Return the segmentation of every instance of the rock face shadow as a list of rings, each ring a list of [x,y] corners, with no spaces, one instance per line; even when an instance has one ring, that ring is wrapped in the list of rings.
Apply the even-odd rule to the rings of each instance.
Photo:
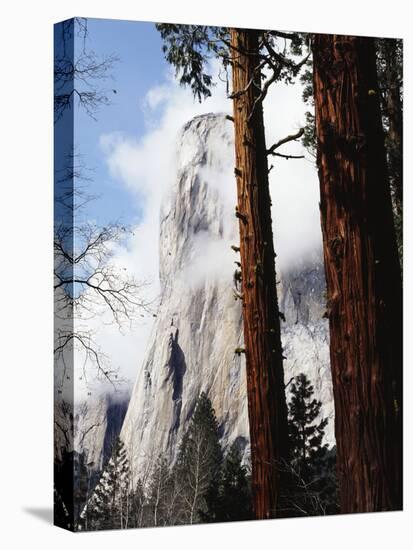
[[[187,369],[184,353],[178,342],[179,329],[174,326],[174,330],[171,332],[169,344],[170,350],[170,357],[167,365],[168,369],[168,373],[164,383],[172,383],[173,392],[172,396],[173,404],[173,416],[169,436],[170,438],[176,435],[180,424],[181,411],[182,405],[183,382],[185,373]]]
[[[28,508],[24,508],[24,512],[43,521],[44,522],[48,523],[49,525],[53,525],[53,508],[30,507]]]

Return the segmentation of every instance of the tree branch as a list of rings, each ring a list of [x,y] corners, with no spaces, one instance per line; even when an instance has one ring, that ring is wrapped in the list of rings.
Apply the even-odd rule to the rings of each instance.
[[[304,133],[304,128],[300,128],[295,134],[291,134],[280,140],[271,146],[267,151],[267,155],[287,156],[290,158],[305,158],[302,156],[295,157],[297,156],[282,155],[275,153],[276,150],[283,145],[287,143],[292,141],[296,141],[302,137]]]

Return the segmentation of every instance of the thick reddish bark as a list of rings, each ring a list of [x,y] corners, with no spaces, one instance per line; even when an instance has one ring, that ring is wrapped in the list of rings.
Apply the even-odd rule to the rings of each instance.
[[[328,297],[328,310],[331,343],[330,352],[336,415],[337,464],[342,513],[401,509],[402,505],[402,418],[401,414],[402,340],[402,297],[400,267],[398,259],[387,173],[383,131],[381,121],[373,39],[350,36],[317,35],[314,40],[314,89],[320,187],[320,203]]]
[[[231,29],[231,38],[233,65],[232,71],[234,99],[234,114],[237,192],[237,213],[239,220],[242,281],[244,337],[246,358],[248,403],[251,447],[253,501],[256,519],[275,517],[281,479],[279,464],[287,455],[287,411],[285,397],[281,340],[276,287],[276,281],[267,160],[262,105],[258,102],[254,109],[255,101],[259,95],[259,76],[257,72],[258,58],[254,53],[258,51],[258,31]]]

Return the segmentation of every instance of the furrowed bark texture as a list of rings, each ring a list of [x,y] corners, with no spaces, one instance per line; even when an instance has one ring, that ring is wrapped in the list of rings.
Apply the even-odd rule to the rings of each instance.
[[[314,40],[314,89],[320,187],[320,204],[328,298],[327,308],[330,328],[330,349],[336,416],[337,461],[341,507],[343,513],[402,509],[402,326],[402,290],[388,181],[373,40],[368,38],[328,35],[317,35]]]
[[[256,517],[260,519],[275,517],[281,481],[279,464],[287,455],[287,411],[285,397],[280,326],[276,289],[275,257],[273,241],[267,159],[262,106],[260,102],[253,106],[260,93],[260,76],[256,70],[260,59],[253,53],[258,53],[258,31],[231,29],[231,38],[233,65],[232,70],[234,101],[234,114],[237,192],[237,213],[239,220],[242,281],[244,337],[246,358],[248,403],[251,447],[253,504]]]

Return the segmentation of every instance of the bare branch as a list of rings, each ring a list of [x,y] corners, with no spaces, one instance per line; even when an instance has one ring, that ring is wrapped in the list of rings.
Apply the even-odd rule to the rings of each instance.
[[[267,155],[273,155],[291,158],[305,158],[302,156],[282,155],[275,152],[278,148],[287,143],[292,141],[296,141],[302,137],[304,133],[304,128],[300,128],[295,134],[291,134],[280,140],[271,146],[267,151]]]
[[[76,348],[83,357],[82,378],[88,386],[87,375],[91,365],[98,378],[103,378],[116,387],[121,381],[116,370],[110,368],[110,363],[95,341],[91,330],[78,330],[79,319],[85,321],[98,317],[105,323],[116,323],[121,331],[125,325],[131,326],[137,317],[152,313],[151,302],[143,296],[143,290],[149,284],[144,281],[138,281],[127,272],[127,268],[119,264],[115,258],[116,249],[121,246],[128,235],[132,234],[131,229],[120,223],[111,223],[102,227],[92,222],[70,215],[68,224],[63,213],[63,219],[56,223],[54,241],[54,269],[55,315],[60,322],[55,334],[56,381],[61,388],[73,370],[73,353]],[[73,195],[76,187],[72,183],[64,192],[62,205],[72,211]],[[83,200],[92,200],[88,194],[84,191]],[[68,173],[64,168],[62,178],[64,182]],[[78,176],[82,175],[82,166],[78,170]],[[70,175],[75,170],[69,169]],[[76,330],[73,326],[76,319]]]
[[[98,378],[106,379],[112,386],[115,390],[125,381],[118,376],[118,369],[112,369],[106,366],[106,357],[101,351],[96,343],[93,339],[91,331],[80,331],[74,332],[69,330],[67,331],[62,331],[56,336],[54,353],[55,363],[60,364],[65,364],[65,354],[69,354],[73,359],[73,354],[76,347],[85,354],[84,358],[82,378],[84,378],[87,387],[87,377],[86,366],[88,362],[94,365],[97,371]],[[66,376],[64,368],[62,375],[61,385],[62,387]]]
[[[109,224],[102,228],[90,222],[86,223],[73,227],[62,224],[56,228],[54,245],[55,255],[55,291],[62,290],[56,296],[57,315],[65,315],[66,311],[73,312],[78,317],[87,319],[110,312],[113,320],[121,328],[126,321],[129,325],[139,312],[152,313],[151,302],[143,297],[142,292],[149,284],[145,281],[137,282],[133,276],[127,274],[127,270],[112,261],[116,245],[121,243],[132,230],[121,224]]]
[[[54,97],[55,123],[59,120],[67,109],[71,109],[76,97],[79,106],[85,109],[86,113],[94,119],[99,106],[111,104],[109,97],[111,93],[116,93],[116,90],[106,90],[100,86],[101,82],[111,78],[110,73],[114,64],[120,59],[114,54],[99,57],[93,50],[87,50],[86,46],[87,40],[87,20],[82,18],[75,18],[74,20],[62,23],[62,37],[61,48],[57,50],[54,61]],[[75,33],[83,38],[83,48],[78,56],[73,60],[72,53],[67,51],[67,44]]]
[[[306,157],[303,155],[288,155],[275,152],[271,154],[274,156],[275,156],[286,159],[286,160],[293,159],[301,159]]]

